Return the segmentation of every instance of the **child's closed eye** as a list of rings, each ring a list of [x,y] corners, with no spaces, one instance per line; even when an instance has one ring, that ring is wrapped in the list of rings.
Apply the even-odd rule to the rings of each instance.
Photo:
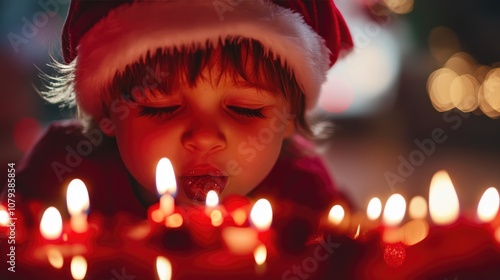
[[[258,118],[265,119],[266,117],[263,113],[263,107],[259,108],[248,108],[236,106],[227,106],[228,109],[239,117],[252,118]]]
[[[173,115],[181,106],[182,105],[173,105],[175,106],[159,107],[150,107],[142,106],[139,113],[139,116],[155,117],[160,118],[169,117]]]

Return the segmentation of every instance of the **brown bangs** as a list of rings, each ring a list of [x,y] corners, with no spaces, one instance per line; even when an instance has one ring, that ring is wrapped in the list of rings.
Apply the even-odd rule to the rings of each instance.
[[[233,83],[238,86],[251,87],[264,90],[274,94],[281,94],[290,105],[291,113],[297,116],[295,121],[298,129],[306,135],[310,135],[310,130],[304,118],[305,106],[305,97],[287,65],[272,53],[264,49],[258,41],[244,38],[227,38],[216,45],[208,43],[203,47],[188,47],[169,49],[159,49],[153,53],[149,53],[142,59],[126,67],[124,71],[115,75],[110,85],[105,103],[118,98],[123,98],[132,102],[145,94],[168,94],[186,86],[193,88],[200,79],[219,82],[224,75],[231,78]],[[208,73],[213,77],[204,77],[202,73],[205,68],[209,69]]]

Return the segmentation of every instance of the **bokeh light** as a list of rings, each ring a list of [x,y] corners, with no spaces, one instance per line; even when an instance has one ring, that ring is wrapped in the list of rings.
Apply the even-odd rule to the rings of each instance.
[[[415,219],[425,219],[427,215],[427,202],[424,197],[420,196],[416,196],[411,199],[409,206],[409,214],[410,218]]]
[[[444,225],[450,224],[456,221],[458,217],[460,208],[457,194],[453,185],[451,179],[446,171],[438,171],[433,177],[431,181],[429,195],[429,211],[432,219],[435,224]]]
[[[392,12],[396,14],[405,14],[410,13],[413,9],[414,4],[414,0],[383,0],[384,3],[388,9]]]
[[[330,210],[328,216],[328,218],[329,222],[335,225],[339,225],[343,220],[345,213],[345,212],[342,206],[340,205],[334,205]]]
[[[399,224],[403,219],[405,215],[406,209],[406,202],[403,196],[399,194],[393,194],[388,199],[384,208],[383,216],[383,220],[386,225],[390,226],[394,226]]]
[[[427,87],[432,104],[436,110],[441,112],[450,110],[454,108],[454,106],[451,97],[451,85],[454,79],[459,76],[453,71],[447,68],[442,68],[433,72],[430,76],[427,83]]]
[[[491,68],[487,66],[480,65],[468,54],[464,52],[457,52],[447,59],[442,68],[431,73],[427,81],[427,90],[433,106],[437,111],[442,112],[448,111],[456,108],[464,112],[473,112],[479,108],[484,114],[491,118],[496,118],[500,117],[500,68]],[[442,54],[435,54],[441,58],[445,55]],[[445,32],[442,30],[434,32],[440,33]],[[433,49],[431,43],[431,53]]]
[[[367,208],[367,215],[370,220],[375,220],[379,218],[381,214],[382,208],[382,204],[379,198],[375,197],[373,197],[369,202]]]
[[[498,191],[493,187],[489,187],[483,194],[480,200],[478,205],[477,212],[478,217],[481,222],[491,222],[497,215],[499,210],[500,200]]]

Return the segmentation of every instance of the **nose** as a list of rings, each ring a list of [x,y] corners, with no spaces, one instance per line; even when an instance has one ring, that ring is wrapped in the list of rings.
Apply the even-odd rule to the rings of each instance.
[[[216,124],[208,122],[209,123],[203,123],[197,122],[190,127],[182,136],[182,140],[184,147],[190,151],[202,153],[209,154],[222,150],[226,147],[226,140],[224,135],[217,126]]]

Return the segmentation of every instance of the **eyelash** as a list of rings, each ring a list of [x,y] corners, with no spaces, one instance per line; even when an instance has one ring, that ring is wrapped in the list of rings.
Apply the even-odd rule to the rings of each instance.
[[[157,117],[158,118],[168,117],[172,115],[182,106],[178,105],[175,105],[177,106],[161,107],[142,107],[139,113],[139,116]]]
[[[227,106],[228,110],[229,109],[240,117],[255,118],[265,119],[266,118],[262,112],[263,110],[263,108],[252,109],[248,108],[233,106]]]
[[[168,117],[174,114],[182,105],[175,105],[177,106],[161,107],[142,107],[139,113],[139,116],[155,117],[159,118]],[[226,107],[239,117],[253,118],[257,118],[264,119],[266,118],[262,112],[264,108],[253,109],[235,106],[228,106]]]

